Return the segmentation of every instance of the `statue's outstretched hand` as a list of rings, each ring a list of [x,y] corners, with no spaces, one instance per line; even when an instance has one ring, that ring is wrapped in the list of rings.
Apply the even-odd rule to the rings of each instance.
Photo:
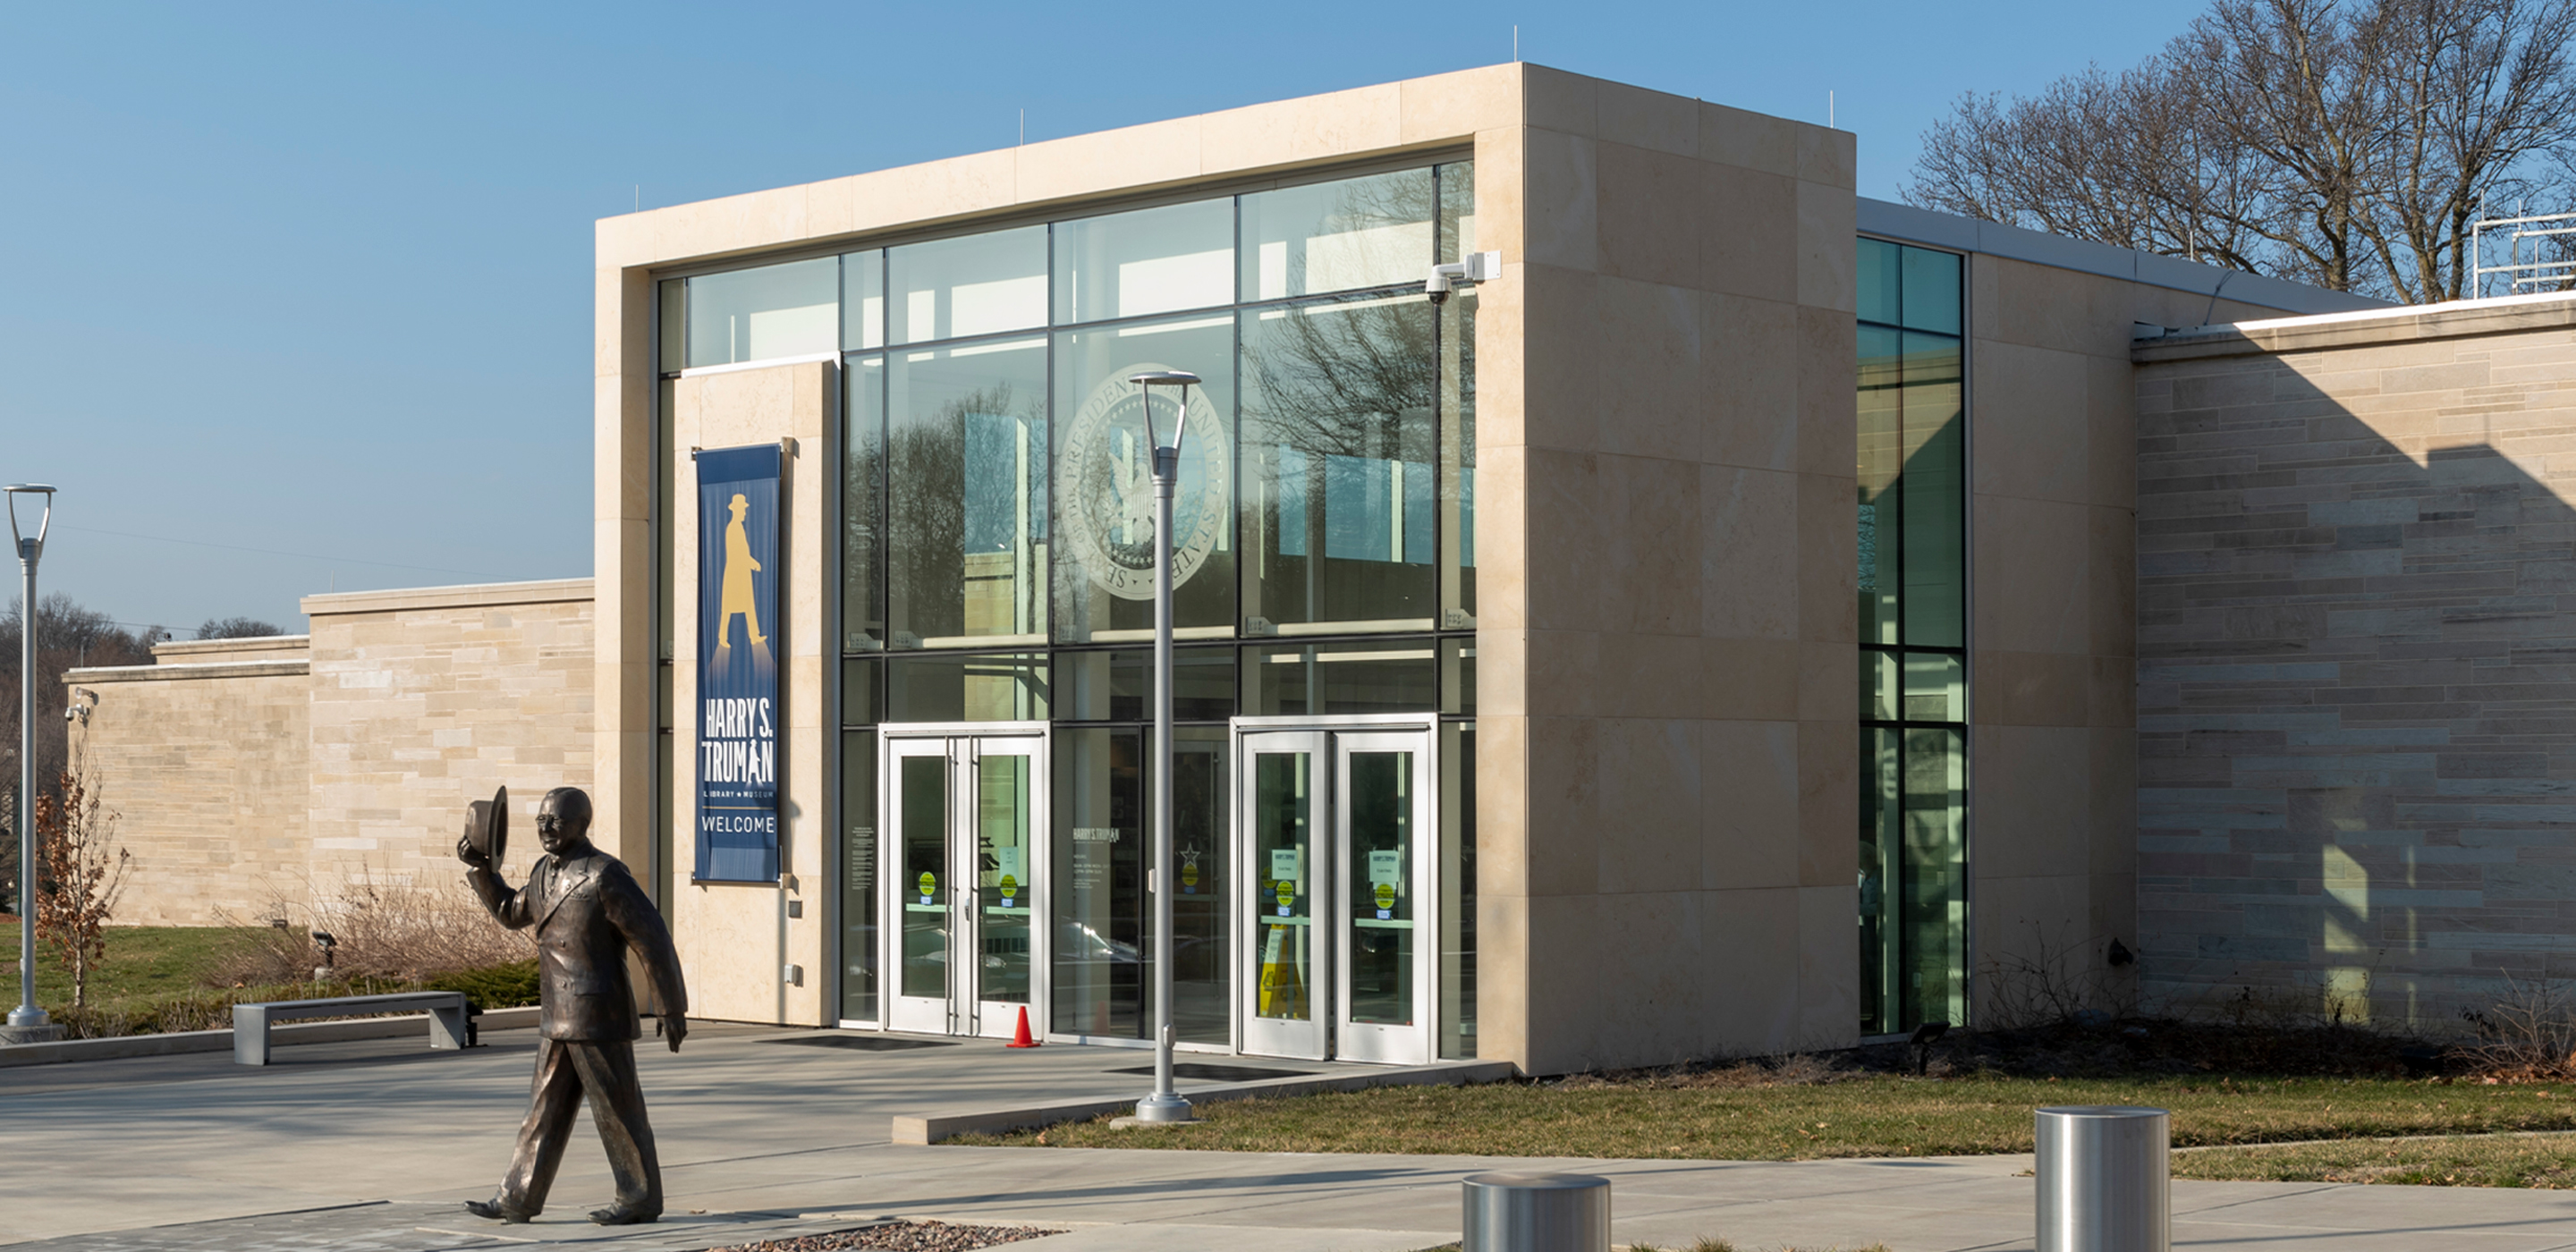
[[[685,1018],[664,1016],[656,1016],[656,1033],[666,1038],[669,1049],[674,1053],[679,1051],[687,1030]]]
[[[460,860],[472,868],[487,869],[491,868],[489,855],[475,847],[470,836],[460,836],[457,846],[457,855]]]

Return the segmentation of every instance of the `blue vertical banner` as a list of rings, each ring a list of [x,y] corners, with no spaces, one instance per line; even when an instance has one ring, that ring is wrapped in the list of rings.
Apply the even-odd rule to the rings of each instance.
[[[778,763],[779,759],[778,638],[781,452],[776,445],[700,451],[695,458],[699,485],[698,648],[698,790],[694,877],[696,881],[775,882],[779,877]]]

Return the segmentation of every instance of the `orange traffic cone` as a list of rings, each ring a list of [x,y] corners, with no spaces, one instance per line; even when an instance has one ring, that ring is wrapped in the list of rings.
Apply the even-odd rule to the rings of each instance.
[[[1041,1046],[1032,1036],[1026,1006],[1019,1008],[1015,1037],[1007,1046],[1011,1048],[1035,1048]]]

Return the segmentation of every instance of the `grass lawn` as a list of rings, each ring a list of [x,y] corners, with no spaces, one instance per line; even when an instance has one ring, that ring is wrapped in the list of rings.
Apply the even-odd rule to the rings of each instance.
[[[229,1005],[236,1001],[294,999],[316,994],[362,994],[424,987],[465,992],[483,1009],[537,1003],[535,959],[432,977],[418,983],[385,979],[359,979],[334,983],[327,992],[317,992],[311,983],[234,989],[212,985],[229,952],[264,935],[263,928],[189,927],[112,927],[106,933],[106,959],[91,975],[89,1013],[72,1014],[69,972],[55,948],[38,941],[38,1003],[77,1037],[175,1030],[219,1029],[229,1025]],[[18,923],[12,917],[0,939],[0,996],[10,1006],[17,1004]]]
[[[110,927],[106,935],[106,961],[91,974],[90,1003],[109,1009],[137,1008],[179,995],[203,992],[202,980],[230,946],[260,932],[258,928],[200,927]],[[56,1014],[72,1002],[69,969],[57,950],[40,939],[37,950],[39,1004]],[[0,982],[5,982],[8,1005],[18,1003],[17,969],[20,929],[18,919],[7,918],[0,939]]]
[[[1261,1151],[1364,1152],[1670,1159],[1802,1160],[1819,1158],[2013,1153],[2033,1150],[2033,1109],[2048,1105],[2143,1104],[2172,1110],[2175,1146],[2282,1143],[2305,1140],[2576,1129],[2576,1086],[2500,1085],[2397,1079],[2173,1077],[2058,1080],[1980,1077],[1932,1080],[1875,1075],[1818,1084],[1651,1089],[1619,1085],[1412,1087],[1202,1105],[1200,1126],[1111,1128],[1105,1118],[1009,1135],[960,1138],[965,1143]],[[2177,1154],[2178,1177],[2280,1177],[2276,1173],[2186,1174],[2184,1169],[2264,1169],[2215,1154]]]
[[[2576,1188],[2576,1137],[2552,1133],[2423,1137],[2218,1148],[2173,1154],[2173,1177],[2196,1179],[2518,1187],[2552,1189]]]

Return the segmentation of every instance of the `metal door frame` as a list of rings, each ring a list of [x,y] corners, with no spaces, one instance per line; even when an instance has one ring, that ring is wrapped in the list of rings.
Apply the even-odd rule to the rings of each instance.
[[[1319,933],[1325,917],[1334,916],[1335,878],[1331,857],[1333,814],[1333,736],[1327,731],[1303,728],[1238,729],[1233,735],[1236,877],[1232,902],[1238,922],[1232,964],[1234,1036],[1240,1052],[1320,1061],[1331,1052],[1331,943]],[[1310,972],[1307,989],[1309,1020],[1303,1025],[1257,1017],[1264,920],[1257,893],[1246,893],[1251,884],[1270,881],[1256,865],[1255,790],[1250,781],[1255,754],[1292,755],[1309,755],[1314,786],[1309,801],[1308,927]]]
[[[1399,1064],[1428,1064],[1434,1059],[1440,922],[1440,908],[1435,748],[1436,727],[1417,729],[1339,732],[1331,736],[1333,839],[1337,907],[1333,947],[1334,1014],[1332,1019],[1334,1059]],[[1344,929],[1357,921],[1358,902],[1344,898],[1355,873],[1348,764],[1355,753],[1408,751],[1417,757],[1412,764],[1410,879],[1413,983],[1411,1023],[1403,1027],[1352,1022],[1351,962]]]
[[[1009,1037],[1015,1029],[1017,1003],[982,1000],[975,995],[981,949],[981,924],[975,913],[975,875],[957,874],[973,847],[975,765],[985,754],[986,743],[1007,743],[1027,750],[992,755],[1025,755],[1031,760],[1029,881],[1030,933],[1028,1010],[1033,1033],[1043,1033],[1048,1019],[1051,923],[1051,739],[1045,722],[888,723],[878,727],[880,917],[893,923],[881,923],[881,1018],[884,1029],[974,1037]],[[899,757],[932,755],[916,746],[941,743],[949,818],[946,865],[953,881],[948,900],[949,969],[943,1029],[904,1018],[904,1002],[923,999],[902,994],[905,895],[901,859],[903,842],[899,824],[900,785],[894,764]]]
[[[1230,720],[1232,811],[1239,884],[1250,882],[1252,841],[1249,737],[1285,732],[1315,735],[1318,767],[1315,832],[1325,864],[1316,866],[1317,888],[1310,898],[1310,914],[1336,918],[1333,935],[1316,937],[1317,988],[1331,988],[1329,997],[1312,991],[1320,1037],[1318,1052],[1255,1052],[1253,1035],[1259,959],[1258,913],[1236,902],[1233,1014],[1238,1052],[1308,1059],[1381,1060],[1400,1050],[1386,1047],[1388,1028],[1363,1028],[1379,1037],[1355,1054],[1346,1041],[1347,987],[1339,930],[1349,841],[1343,804],[1344,736],[1418,734],[1416,774],[1415,893],[1416,1032],[1424,1061],[1435,1055],[1439,922],[1437,801],[1439,737],[1437,714],[1420,713],[1239,717]]]

